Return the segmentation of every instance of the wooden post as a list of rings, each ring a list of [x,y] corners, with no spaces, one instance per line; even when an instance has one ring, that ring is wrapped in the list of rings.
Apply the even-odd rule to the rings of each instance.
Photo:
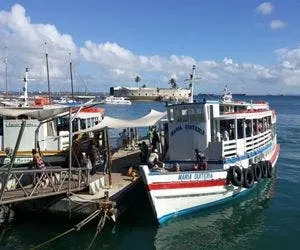
[[[73,133],[72,130],[72,116],[71,118],[72,113],[72,109],[70,106],[69,111],[69,170],[68,187],[68,195],[70,195],[71,183],[71,175],[72,173],[71,174],[72,162],[72,133]]]

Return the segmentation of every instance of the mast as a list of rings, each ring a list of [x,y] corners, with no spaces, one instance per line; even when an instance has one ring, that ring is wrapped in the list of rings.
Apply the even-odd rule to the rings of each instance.
[[[194,82],[195,78],[196,66],[194,65],[193,64],[192,73],[190,76],[190,89],[191,93],[190,91],[189,103],[193,103],[193,94]]]
[[[8,65],[7,58],[7,46],[5,46],[5,57],[4,61],[5,67],[5,88],[6,98],[8,98],[8,74],[7,63]]]
[[[49,71],[48,58],[47,43],[46,41],[45,44],[45,50],[46,62],[47,76],[48,90],[49,100],[49,104],[52,104],[51,97],[50,82],[49,75]]]
[[[72,98],[72,102],[74,102],[74,96],[73,81],[72,66],[71,53],[69,53],[70,61],[70,74],[71,84]]]
[[[28,84],[28,74],[29,70],[27,67],[25,71],[24,82],[23,92],[24,100],[24,105],[25,107],[28,106],[28,90],[27,92]]]

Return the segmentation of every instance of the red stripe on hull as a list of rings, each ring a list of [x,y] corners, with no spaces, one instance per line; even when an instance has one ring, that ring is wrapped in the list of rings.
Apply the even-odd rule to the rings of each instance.
[[[272,166],[277,157],[279,153],[280,149],[280,144],[278,144],[277,143],[276,148],[273,155],[272,156],[270,160],[270,161],[272,164]]]
[[[153,183],[148,185],[148,189],[151,190],[171,189],[191,188],[204,187],[223,186],[226,184],[226,179],[220,179],[218,180],[207,180],[203,181],[183,182],[169,182]]]
[[[161,182],[149,184],[148,187],[149,191],[154,190],[173,189],[191,188],[208,187],[220,186],[224,186],[228,183],[226,179],[219,179],[217,180],[208,180],[200,181],[172,182]],[[280,146],[281,145],[277,144],[273,155],[272,156],[270,160],[272,164],[273,164],[279,154]]]

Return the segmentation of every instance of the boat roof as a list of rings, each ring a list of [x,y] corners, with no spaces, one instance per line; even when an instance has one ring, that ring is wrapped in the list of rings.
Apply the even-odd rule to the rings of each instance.
[[[7,107],[3,108],[0,108],[0,115],[5,116],[13,117],[17,117],[21,115],[25,115],[31,118],[40,120],[40,121],[55,117],[56,116],[65,113],[69,111],[69,107],[53,107],[53,106],[49,108],[20,108],[11,108]]]
[[[75,133],[75,134],[84,132],[88,132],[105,128],[105,127],[118,129],[125,128],[143,127],[147,127],[155,125],[159,120],[165,116],[166,116],[167,112],[161,112],[151,109],[151,111],[146,115],[140,118],[133,120],[125,120],[114,118],[107,116],[105,116],[101,122],[99,124],[85,130],[81,130],[81,131]]]

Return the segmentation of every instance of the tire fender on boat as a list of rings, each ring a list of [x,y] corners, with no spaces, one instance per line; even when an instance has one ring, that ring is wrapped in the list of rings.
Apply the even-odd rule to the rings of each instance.
[[[231,166],[229,169],[228,175],[229,173],[229,179],[234,186],[242,186],[244,181],[244,177],[242,169],[238,166]]]
[[[251,188],[253,186],[254,182],[254,174],[253,169],[252,167],[248,167],[243,170],[244,178],[243,186],[246,188]]]
[[[265,161],[267,166],[267,177],[270,178],[273,176],[272,169],[272,163],[269,161]]]
[[[262,178],[267,178],[268,176],[268,167],[266,161],[261,161],[259,164],[261,168],[262,176]]]
[[[260,164],[256,164],[258,163],[254,164],[253,164],[251,168],[252,168],[254,176],[254,180],[257,181],[257,182],[261,180],[262,176],[262,170]]]

